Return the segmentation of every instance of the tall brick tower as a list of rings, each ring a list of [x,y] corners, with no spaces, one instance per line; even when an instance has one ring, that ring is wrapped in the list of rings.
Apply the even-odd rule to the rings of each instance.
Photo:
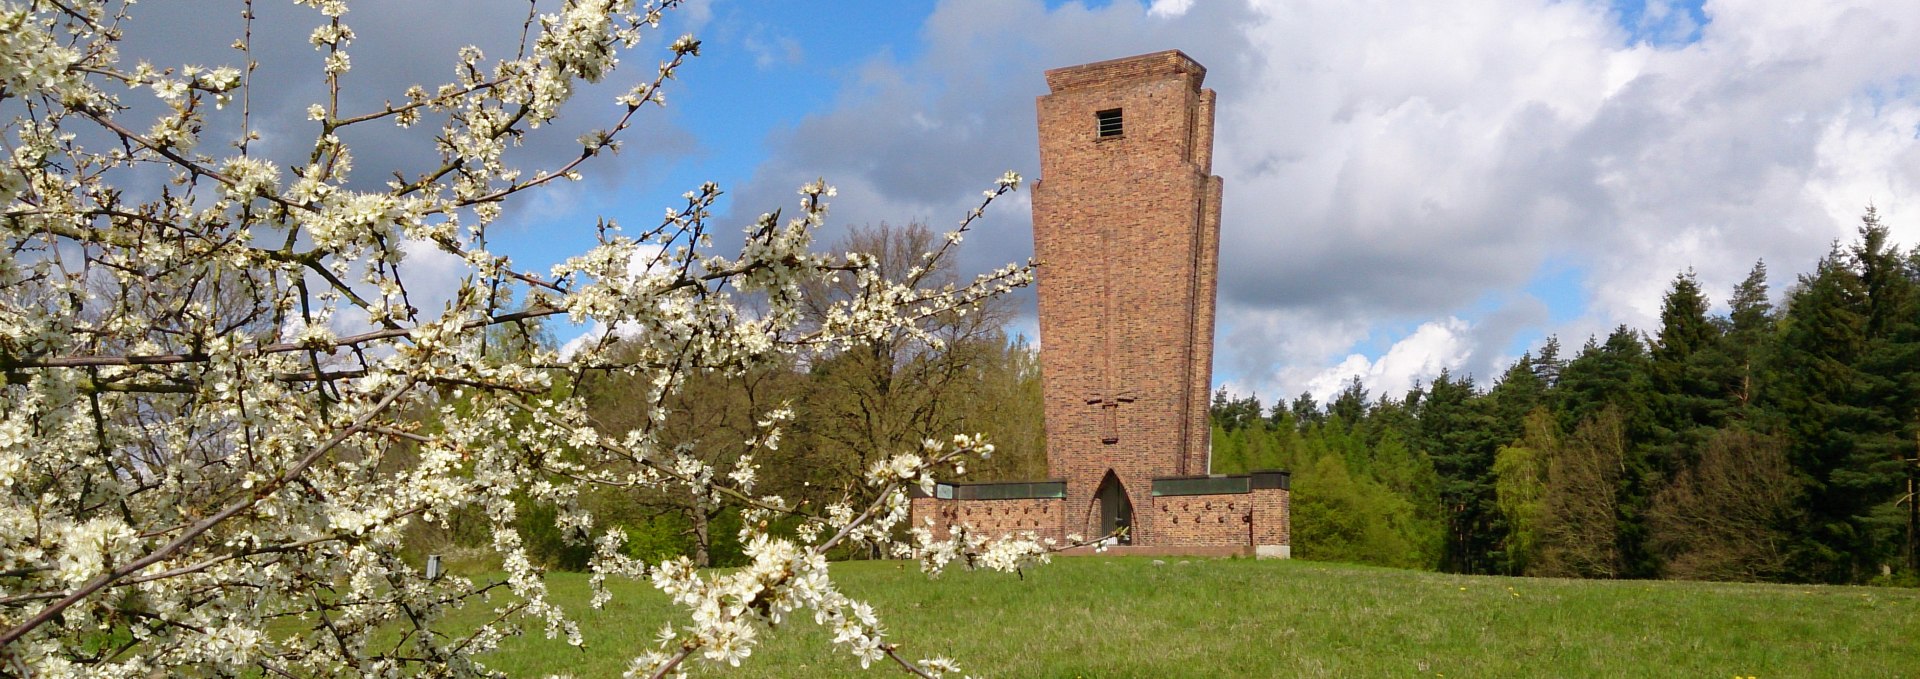
[[[1023,536],[1057,542],[1070,535],[1099,539],[1124,525],[1131,545],[1113,548],[1123,553],[1289,558],[1291,547],[1290,472],[1261,469],[1238,475],[1209,475],[1208,413],[1222,181],[1210,173],[1215,93],[1202,87],[1206,69],[1177,50],[1047,71],[1050,93],[1038,99],[1041,178],[1032,188],[1046,430],[1050,479],[1042,481],[946,482],[912,492],[911,521],[936,539]],[[1067,553],[1095,553],[1094,546],[1077,545]]]
[[[1050,93],[1037,99],[1042,180],[1033,187],[1035,252],[1040,261],[1038,293],[1049,475],[1066,480],[1064,530],[1095,537],[1127,524],[1133,544],[1155,545],[1172,526],[1156,528],[1152,491],[1154,478],[1207,474],[1209,463],[1208,414],[1222,181],[1210,173],[1215,93],[1202,87],[1206,69],[1179,50],[1168,51],[1047,71]]]

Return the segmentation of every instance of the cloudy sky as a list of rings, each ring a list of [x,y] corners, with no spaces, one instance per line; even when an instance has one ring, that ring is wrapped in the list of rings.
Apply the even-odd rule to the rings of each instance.
[[[1446,368],[1490,381],[1510,361],[1555,333],[1571,349],[1619,324],[1652,328],[1663,288],[1688,267],[1718,300],[1759,260],[1768,262],[1776,297],[1836,239],[1850,238],[1865,205],[1876,205],[1902,244],[1920,243],[1920,4],[1913,0],[1668,2],[1664,0],[1258,0],[838,2],[691,0],[663,31],[696,33],[705,47],[625,154],[588,169],[599,176],[516,208],[496,243],[538,269],[589,246],[597,214],[642,223],[705,179],[721,183],[728,231],[767,210],[792,204],[797,186],[822,175],[839,188],[832,228],[883,221],[951,224],[1003,170],[1038,175],[1034,110],[1044,69],[1177,47],[1207,66],[1219,103],[1214,172],[1226,180],[1215,384],[1268,399],[1310,391],[1323,397],[1357,374],[1377,393],[1398,393]],[[450,64],[454,45],[510,38],[524,14],[524,2],[485,0],[451,13],[420,2],[364,3],[347,16],[361,37],[354,74],[375,89],[405,87],[410,73],[366,64]],[[980,270],[1032,254],[1025,193],[992,211],[984,234],[970,240],[965,265]],[[588,93],[568,111],[584,130],[612,111],[613,88]],[[616,80],[647,77],[663,43],[633,53]],[[1025,294],[1020,329],[1032,333],[1032,297]],[[416,80],[443,79],[439,66]]]

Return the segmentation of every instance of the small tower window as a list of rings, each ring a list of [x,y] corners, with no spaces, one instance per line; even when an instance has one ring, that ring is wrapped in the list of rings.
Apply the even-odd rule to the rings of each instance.
[[[1122,112],[1119,108],[1099,111],[1096,113],[1097,123],[1097,133],[1100,138],[1123,136]]]

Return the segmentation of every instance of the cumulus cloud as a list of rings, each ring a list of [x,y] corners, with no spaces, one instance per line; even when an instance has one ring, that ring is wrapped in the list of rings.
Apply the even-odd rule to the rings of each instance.
[[[330,99],[320,67],[324,54],[309,42],[309,33],[326,20],[316,9],[284,3],[209,6],[204,3],[150,3],[130,8],[133,20],[121,46],[126,64],[147,61],[162,69],[190,64],[241,66],[248,57],[258,62],[249,90],[250,121],[261,138],[249,146],[251,154],[285,164],[302,164],[321,128],[305,114],[308,106]],[[455,80],[458,50],[469,45],[480,48],[490,63],[515,56],[528,12],[557,13],[559,4],[521,0],[464,0],[456,10],[435,2],[356,2],[343,18],[357,36],[348,49],[354,67],[344,76],[339,109],[345,117],[377,111],[390,102],[401,101],[410,85],[430,89]],[[689,11],[671,14],[674,25],[647,33],[643,43],[623,56],[623,75],[596,84],[584,82],[558,118],[507,150],[507,161],[529,172],[557,168],[579,155],[578,136],[593,128],[606,126],[613,99],[638,79],[652,76],[650,65],[683,26],[704,24],[712,14],[707,2],[693,2]],[[338,132],[353,151],[352,187],[378,191],[397,173],[412,177],[439,166],[433,131],[445,118],[430,113],[418,127],[404,131],[385,121],[348,127]],[[626,151],[592,163],[587,186],[607,193],[649,166],[698,151],[691,135],[670,117],[656,116],[622,133]],[[239,105],[217,114],[208,130],[224,133],[238,129]],[[149,96],[127,96],[135,108],[125,119],[136,120],[161,111]],[[518,213],[523,202],[507,202],[508,223],[525,226],[529,216]],[[250,30],[252,52],[243,54],[229,45]],[[220,154],[228,139],[210,139],[201,150]],[[241,19],[243,7],[256,17],[249,25]]]
[[[830,218],[833,229],[867,223],[922,221],[939,230],[953,226],[1004,171],[1017,170],[1031,179],[1039,173],[1033,98],[1045,93],[1044,69],[1181,46],[1209,65],[1230,61],[1248,45],[1234,26],[1257,18],[1252,8],[1236,3],[1198,3],[1179,16],[1149,16],[1143,6],[1122,1],[1091,8],[1074,2],[1052,9],[1030,0],[978,0],[940,3],[920,31],[923,48],[911,60],[896,59],[890,52],[875,55],[844,78],[830,108],[775,133],[768,141],[771,154],[745,186],[733,187],[731,204],[746,213],[726,216],[721,223],[746,223],[759,211],[792,204],[795,188],[822,175],[840,191]],[[982,235],[969,240],[962,266],[980,271],[1031,255],[1030,211],[1023,193],[991,209]],[[821,240],[831,243],[838,234],[830,231]]]
[[[1049,4],[1039,0],[947,0],[920,26],[918,50],[878,52],[834,84],[831,104],[764,140],[770,156],[730,198],[745,213],[791,204],[795,187],[823,175],[841,189],[824,243],[848,224],[924,220],[937,229],[949,225],[1006,169],[1038,175],[1033,103],[1050,68],[1171,48],[1182,49],[1210,68],[1206,83],[1220,94],[1214,172],[1226,179],[1216,383],[1272,397],[1319,390],[1359,373],[1375,394],[1392,393],[1443,368],[1474,374],[1485,385],[1529,343],[1556,333],[1569,348],[1620,323],[1651,327],[1662,291],[1677,271],[1692,267],[1714,298],[1722,298],[1757,259],[1766,259],[1781,290],[1834,240],[1850,237],[1865,204],[1878,207],[1902,243],[1920,242],[1920,16],[1910,0],[1785,1],[1711,0],[1697,10],[1669,1],[1434,0],[1136,1]],[[395,69],[356,68],[352,75],[375,97],[447,75],[456,33],[409,3],[373,3],[354,9],[368,63],[395,63]],[[960,263],[976,271],[1032,254],[1026,194],[995,207]],[[615,162],[623,169],[698,150],[688,135],[668,125]],[[755,42],[768,64],[812,55],[807,35],[766,32]],[[279,64],[318,62],[301,33],[259,40]],[[297,110],[320,95],[312,81],[293,80],[255,105]],[[378,178],[417,149],[362,144],[364,176]],[[590,187],[519,207],[533,221],[594,193]],[[182,31],[209,19],[195,9],[142,9]],[[217,44],[185,57],[210,63],[235,60]],[[567,153],[563,144],[519,150],[530,162]],[[684,21],[698,26],[712,19],[711,4],[697,1]],[[310,10],[271,5],[270,11],[311,24]],[[471,38],[491,50],[513,38],[510,31]],[[263,146],[302,137],[292,128],[268,131]],[[525,5],[488,0],[489,12],[524,12]],[[735,214],[715,221],[746,224],[753,214]],[[388,37],[379,26],[418,26]],[[135,53],[176,45],[129,45]]]
[[[1717,299],[1764,257],[1782,289],[1835,239],[1850,238],[1864,205],[1876,204],[1903,243],[1920,239],[1920,14],[1908,0],[1861,0],[1826,3],[1711,1],[1698,11],[1656,0],[1619,12],[1613,3],[1530,0],[1218,2],[1157,1],[1048,8],[1037,0],[942,3],[922,27],[926,51],[906,61],[881,54],[843,84],[836,106],[775,137],[772,157],[741,195],[777,197],[821,172],[841,184],[839,223],[957,216],[972,187],[1008,167],[1034,173],[1033,102],[1048,68],[1169,48],[1183,49],[1210,68],[1207,84],[1221,93],[1214,171],[1226,180],[1217,383],[1267,395],[1322,392],[1357,373],[1378,393],[1392,393],[1445,367],[1476,375],[1484,385],[1529,342],[1557,333],[1569,347],[1621,323],[1647,329],[1655,322],[1661,293],[1677,272],[1691,267]],[[1006,212],[968,259],[975,267],[1028,256],[1031,244],[1027,215]],[[1554,267],[1572,271],[1573,295],[1547,306],[1530,286]]]
[[[1358,353],[1350,354],[1338,364],[1322,371],[1307,380],[1305,390],[1323,404],[1356,377],[1375,395],[1389,395],[1397,397],[1415,386],[1429,381],[1445,370],[1454,370],[1463,366],[1470,356],[1472,347],[1466,336],[1470,328],[1467,322],[1457,318],[1449,318],[1423,324],[1376,359]]]
[[[1193,0],[1152,0],[1148,10],[1149,15],[1161,17],[1176,17],[1184,14],[1193,6]]]

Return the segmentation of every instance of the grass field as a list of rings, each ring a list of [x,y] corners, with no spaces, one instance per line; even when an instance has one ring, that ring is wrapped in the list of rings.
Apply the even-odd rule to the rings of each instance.
[[[1560,580],[1459,576],[1300,561],[1204,560],[1113,558],[1096,556],[1059,559],[1019,579],[1011,575],[956,572],[930,582],[912,566],[893,562],[854,562],[834,565],[844,591],[872,602],[909,657],[948,655],[977,677],[1534,677],[1920,677],[1920,591],[1877,588]],[[643,583],[614,583],[617,599],[602,611],[586,610],[586,577],[558,573],[549,580],[557,598],[578,610],[589,647],[584,652],[534,634],[510,640],[485,662],[520,677],[566,672],[578,677],[618,676],[629,657],[675,612]],[[733,676],[836,677],[859,672],[858,663],[832,648],[809,616],[773,632]],[[878,677],[898,673],[876,664]]]

